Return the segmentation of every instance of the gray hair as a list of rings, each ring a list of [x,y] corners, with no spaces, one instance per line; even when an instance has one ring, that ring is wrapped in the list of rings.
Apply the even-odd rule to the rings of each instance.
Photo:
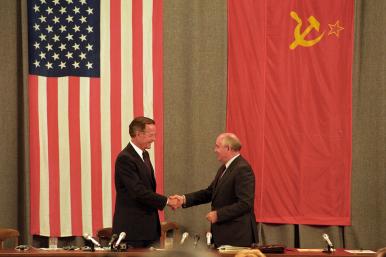
[[[240,151],[242,146],[240,141],[238,137],[235,134],[231,133],[224,133],[222,134],[221,135],[222,139],[222,143],[224,146],[228,146],[234,151]]]
[[[135,137],[137,131],[143,132],[145,129],[146,125],[151,124],[155,124],[155,121],[149,118],[140,116],[141,117],[137,117],[130,123],[129,128],[129,133],[131,137]]]

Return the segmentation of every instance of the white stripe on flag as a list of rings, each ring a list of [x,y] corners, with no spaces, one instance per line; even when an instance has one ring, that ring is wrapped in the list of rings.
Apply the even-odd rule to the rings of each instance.
[[[101,1],[100,12],[100,34],[101,42],[100,65],[101,69],[100,88],[101,86],[100,95],[101,131],[102,179],[102,192],[103,224],[111,224],[112,216],[112,204],[111,171],[111,133],[110,102],[110,8],[109,1]]]
[[[48,148],[48,135],[47,112],[47,77],[38,76],[38,104],[39,126],[39,133],[40,155],[40,220],[40,235],[50,236],[50,227],[49,204],[49,200],[50,196],[49,187]]]
[[[70,172],[70,161],[69,138],[69,127],[68,100],[69,81],[68,77],[58,78],[58,120],[59,154],[59,167],[60,197],[59,195],[60,203],[60,222],[61,236],[72,236],[71,205],[71,194],[70,181],[71,177]]]
[[[153,118],[153,63],[152,61],[153,57],[152,50],[153,52],[152,28],[152,10],[153,6],[152,4],[152,0],[143,0],[143,61],[143,94],[144,116]]]
[[[81,157],[81,171],[82,205],[82,217],[83,231],[87,233],[92,233],[92,208],[91,185],[91,158],[90,135],[90,79],[82,77],[80,79],[80,111],[79,115],[80,123],[80,135]]]
[[[143,19],[142,17],[143,25],[143,94],[144,116],[153,118],[153,84],[153,41],[152,32],[153,0],[143,0]],[[152,163],[155,163],[154,152],[154,147],[149,150],[149,155]],[[155,164],[154,167],[155,170]]]
[[[132,46],[133,48],[132,42],[133,38],[132,37],[132,1],[122,1],[121,4],[121,51],[122,75],[121,108],[121,135],[122,143],[121,145],[123,149],[127,144],[130,139],[129,130],[129,125],[134,116],[133,105],[133,75]]]

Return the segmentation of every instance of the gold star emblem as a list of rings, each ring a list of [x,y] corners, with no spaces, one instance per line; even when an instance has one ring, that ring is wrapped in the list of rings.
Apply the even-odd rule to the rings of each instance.
[[[328,24],[329,28],[330,28],[330,32],[329,30],[328,35],[335,34],[338,38],[339,36],[339,32],[344,29],[344,28],[339,25],[339,20],[337,20],[335,24]]]

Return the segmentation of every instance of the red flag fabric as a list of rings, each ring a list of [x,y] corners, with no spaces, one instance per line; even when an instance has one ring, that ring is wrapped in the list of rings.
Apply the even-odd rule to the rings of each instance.
[[[126,1],[122,0],[100,1],[95,0],[63,1],[44,1],[30,0],[28,4],[29,26],[29,66],[30,136],[31,234],[50,236],[80,236],[85,233],[94,234],[102,227],[111,227],[115,201],[114,170],[115,159],[120,150],[125,147],[130,139],[128,127],[133,117],[142,115],[154,118],[157,125],[157,140],[150,156],[155,166],[158,192],[163,193],[163,129],[162,76],[162,0],[138,0]]]
[[[228,77],[227,130],[238,134],[244,144],[242,154],[252,163],[256,176],[255,214],[258,222],[278,223],[332,225],[350,225],[351,160],[352,96],[351,84],[353,49],[353,23],[354,1],[350,0],[337,1],[333,0],[310,1],[304,0],[280,1],[260,0],[228,0]]]

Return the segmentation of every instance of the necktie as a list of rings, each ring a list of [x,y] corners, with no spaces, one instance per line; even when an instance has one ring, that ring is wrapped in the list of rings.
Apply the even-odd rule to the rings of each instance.
[[[152,169],[152,165],[150,160],[149,153],[147,151],[143,151],[143,159],[145,163],[148,167],[151,171]]]
[[[226,169],[226,167],[224,164],[221,168],[222,171],[220,176],[219,179],[221,179],[225,173]]]
[[[224,165],[220,167],[219,171],[215,180],[215,184],[214,187],[216,187],[219,181],[224,173],[226,169],[226,166]]]
[[[149,153],[147,151],[143,151],[143,159],[146,166],[147,166],[151,176],[153,185],[155,187],[153,188],[155,191],[156,182],[152,165],[150,160]]]

